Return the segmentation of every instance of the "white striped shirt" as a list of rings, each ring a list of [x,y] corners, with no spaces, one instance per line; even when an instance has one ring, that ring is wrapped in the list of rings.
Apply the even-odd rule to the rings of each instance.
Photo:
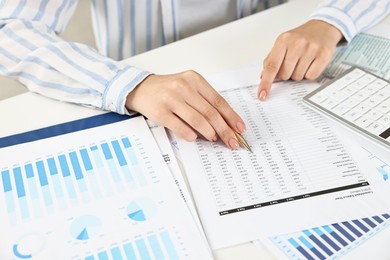
[[[176,40],[189,34],[188,31],[196,32],[239,18],[280,3],[284,0],[211,0],[91,0],[93,24],[99,52],[83,44],[64,41],[56,35],[63,31],[71,18],[77,4],[77,0],[0,0],[0,74],[16,78],[32,91],[60,100],[108,110],[122,114],[126,113],[124,104],[127,96],[149,73],[118,61],[116,61]],[[376,23],[388,13],[390,8],[390,0],[330,0],[315,12],[311,18],[324,20],[333,24],[342,31],[346,39],[350,40],[358,32]],[[204,11],[207,5],[220,4],[221,8],[229,5],[234,7],[233,16],[230,10],[220,16],[221,19],[213,20],[212,11],[208,19],[203,18],[196,20],[196,16]],[[193,18],[184,15],[186,9],[191,8]],[[194,28],[189,28],[193,21],[201,24]],[[199,4],[199,9],[192,9]]]

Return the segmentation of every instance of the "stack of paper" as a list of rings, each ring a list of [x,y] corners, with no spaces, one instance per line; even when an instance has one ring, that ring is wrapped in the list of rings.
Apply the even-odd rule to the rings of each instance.
[[[194,215],[194,208],[188,200],[188,193],[179,174],[173,177],[166,163],[174,159],[173,153],[164,149],[165,161],[143,117],[137,117],[108,124],[80,130],[80,125],[89,125],[85,122],[103,120],[113,114],[105,115],[74,122],[66,125],[68,132],[60,135],[25,143],[15,144],[15,138],[3,138],[0,153],[0,185],[1,189],[0,202],[1,229],[0,242],[0,259],[7,259],[184,259],[211,259],[212,255]],[[16,140],[25,140],[44,132],[57,132],[47,129],[17,136]],[[154,133],[159,136],[160,143],[169,140],[155,129]],[[5,147],[8,139],[13,145]],[[75,133],[72,129],[79,129]]]

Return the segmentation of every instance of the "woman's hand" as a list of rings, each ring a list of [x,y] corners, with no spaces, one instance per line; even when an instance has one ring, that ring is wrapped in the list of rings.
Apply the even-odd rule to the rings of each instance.
[[[318,20],[312,20],[294,29],[281,34],[277,39],[271,51],[264,61],[260,85],[258,91],[258,99],[265,100],[269,93],[272,84],[276,78],[283,80],[288,80],[290,79],[298,81],[304,79],[314,80],[321,74],[331,59],[335,51],[337,44],[342,38],[341,32],[335,27],[325,22]]]
[[[234,131],[242,133],[247,129],[241,117],[235,112],[221,95],[220,96],[203,77],[194,71],[187,71],[182,73],[167,75],[150,75],[133,90],[128,96],[126,102],[126,108],[130,110],[139,112],[157,123],[170,129],[187,141],[192,141],[196,139],[199,134],[210,141],[216,141],[218,137],[231,149],[237,149],[239,144]]]

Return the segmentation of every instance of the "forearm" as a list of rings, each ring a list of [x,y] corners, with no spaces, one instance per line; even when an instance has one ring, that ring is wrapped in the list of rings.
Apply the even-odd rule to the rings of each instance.
[[[103,56],[88,46],[77,43],[65,42],[56,35],[54,28],[43,19],[38,21],[29,21],[21,17],[13,19],[9,19],[2,8],[0,20],[0,74],[15,78],[31,90],[40,94],[63,101],[101,108],[122,114],[126,113],[125,106],[125,100],[128,93],[146,77],[148,73]]]
[[[330,24],[340,30],[346,40],[349,42],[356,34],[369,28],[381,21],[384,17],[390,13],[390,0],[372,0],[358,1],[344,0],[328,1],[330,0],[322,2],[324,3],[311,14],[310,19],[321,20]]]

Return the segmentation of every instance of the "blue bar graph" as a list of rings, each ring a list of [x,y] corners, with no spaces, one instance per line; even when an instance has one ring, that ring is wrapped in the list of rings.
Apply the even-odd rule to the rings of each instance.
[[[84,179],[83,173],[79,162],[78,159],[76,152],[72,151],[74,152],[69,153],[69,155],[73,169],[73,170],[75,174],[76,181],[79,187],[79,189],[81,192],[85,192],[87,191],[87,187],[85,182]]]
[[[58,156],[58,157],[62,174],[67,192],[70,199],[74,200],[77,198],[75,189],[72,181],[69,167],[67,162],[66,157],[64,154],[62,154]]]
[[[5,196],[6,206],[9,213],[14,213],[16,210],[14,199],[13,197],[11,179],[9,170],[3,170],[1,173],[2,177],[3,189]]]
[[[118,260],[122,260],[123,258],[121,253],[119,247],[118,247],[111,248],[111,254],[113,258],[114,259]]]
[[[130,160],[132,165],[134,168],[135,173],[137,177],[137,179],[140,185],[143,186],[147,184],[147,182],[144,175],[143,176],[142,170],[140,167],[137,157],[135,153],[132,145],[129,139],[126,137],[127,138],[122,138],[122,143],[125,149],[126,153]]]
[[[293,247],[297,250],[305,257],[307,258],[305,259],[314,259],[303,247],[298,244],[294,238],[289,238],[288,241]]]
[[[26,198],[26,193],[23,180],[22,172],[20,167],[15,167],[13,170],[14,177],[17,194],[18,199],[21,218],[24,220],[28,219],[30,214],[29,209]]]
[[[325,242],[326,243],[330,245],[334,250],[339,251],[341,249],[336,243],[332,241],[330,237],[329,237],[325,234],[318,228],[314,228],[313,231],[322,238]]]
[[[85,171],[88,171],[86,172],[93,170],[92,162],[91,161],[86,148],[84,148],[80,150],[80,152],[82,159]]]
[[[6,171],[2,171],[2,176],[3,188],[4,192],[8,192],[12,191],[12,187],[11,182],[10,175],[8,170],[4,170]]]
[[[104,251],[103,252],[99,252],[98,255],[98,259],[101,260],[109,260],[108,253]]]
[[[36,164],[39,178],[41,189],[42,189],[43,197],[45,204],[48,207],[50,207],[53,203],[50,192],[48,184],[49,184],[48,181],[45,168],[44,167],[43,161],[37,161]]]
[[[171,239],[170,235],[168,231],[163,231],[159,233],[162,239],[165,248],[166,248],[169,258],[175,260],[175,259],[179,260],[180,259],[178,255],[172,240]]]
[[[152,236],[148,236],[148,241],[151,246],[153,252],[154,258],[155,259],[163,259],[164,257],[162,250],[158,241],[158,239],[156,235],[150,235]]]
[[[289,258],[294,259],[325,259],[331,257],[332,259],[336,259],[346,254],[358,246],[360,246],[370,238],[376,235],[383,230],[390,227],[390,215],[386,213],[386,214],[337,223],[300,231],[293,233],[267,238]]]
[[[325,259],[325,258],[316,247],[313,246],[304,236],[300,236],[298,239],[311,251],[320,259],[322,260]]]
[[[127,243],[123,245],[123,248],[127,259],[136,259],[136,257],[134,249],[131,243]]]
[[[104,156],[107,162],[110,169],[111,174],[113,179],[115,183],[121,182],[121,179],[116,166],[113,156],[109,147],[107,143],[102,143],[101,146],[103,150]]]
[[[115,245],[108,249],[103,251],[99,251],[96,255],[89,255],[83,258],[86,260],[96,259],[100,260],[113,259],[117,260],[126,259],[130,260],[137,259],[143,260],[154,259],[166,259],[179,260],[180,258],[173,241],[170,236],[170,233],[166,230],[157,233],[148,235],[147,237],[136,237],[134,241],[130,241],[126,242],[121,245]]]
[[[51,178],[53,186],[54,186],[54,191],[57,198],[62,198],[64,195],[63,190],[61,186],[61,183],[60,178],[58,173],[59,173],[57,166],[53,157],[51,157],[47,159],[47,163],[48,165]]]
[[[14,168],[13,170],[15,182],[17,193],[18,198],[21,198],[25,196],[26,195],[24,186],[23,181],[23,179],[20,167],[16,167],[18,168]]]
[[[304,230],[305,235],[309,238],[329,256],[331,256],[333,254],[331,250],[326,246],[313,234],[308,230]]]
[[[1,172],[1,185],[7,208],[9,214],[20,214],[21,219],[28,219],[30,215],[31,208],[36,214],[41,213],[50,214],[54,210],[87,202],[92,194],[94,199],[101,199],[105,196],[110,196],[114,193],[123,192],[125,188],[134,189],[138,185],[146,185],[148,176],[142,172],[133,146],[127,136],[119,139],[113,139],[88,146],[62,151],[57,154],[43,155],[38,159],[6,167],[2,165]],[[106,190],[106,195],[100,191]]]
[[[123,153],[121,149],[118,141],[116,140],[115,140],[111,142],[114,149],[114,151],[116,155],[116,157],[121,167],[122,166],[127,165],[127,162]]]
[[[142,260],[151,260],[151,257],[147,248],[145,241],[142,239],[137,239],[135,242],[137,248]]]
[[[132,164],[135,165],[139,164],[136,156],[133,150],[130,140],[127,138],[122,138],[122,142],[127,152]]]

